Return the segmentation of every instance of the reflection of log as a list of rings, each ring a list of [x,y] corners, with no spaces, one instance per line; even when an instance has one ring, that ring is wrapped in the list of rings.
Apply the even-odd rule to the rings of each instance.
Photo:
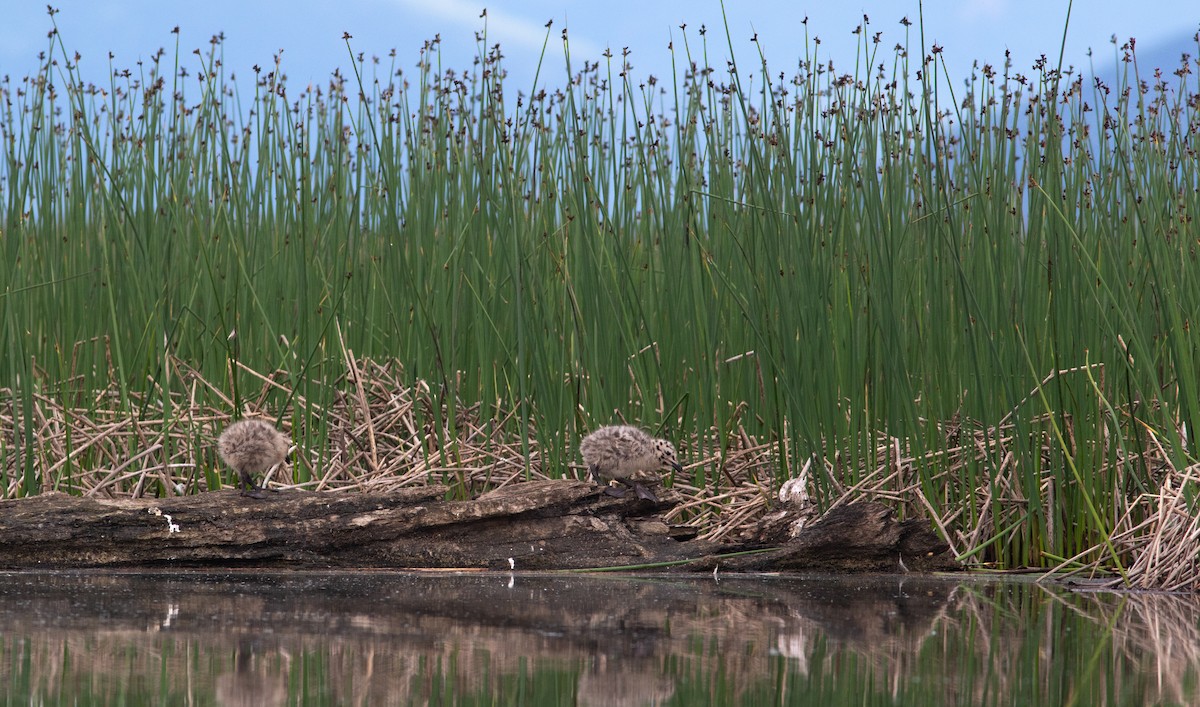
[[[468,501],[446,501],[443,487],[422,487],[375,495],[282,491],[259,501],[229,491],[166,499],[106,500],[53,494],[0,503],[0,568],[34,568],[194,566],[440,568],[448,567],[532,570],[598,567],[677,561],[745,548],[672,540],[666,525],[653,515],[656,506],[630,496],[619,500],[584,482],[561,480],[515,484]],[[721,569],[896,569],[899,555],[913,570],[947,566],[943,554],[925,555],[940,545],[929,530],[896,522],[882,505],[854,504],[839,508],[835,517],[813,525],[781,551],[721,561]],[[712,568],[712,562],[700,561],[690,568]],[[940,556],[941,565],[920,560]]]
[[[756,704],[754,699],[734,699],[747,690],[768,689],[768,675],[787,674],[814,655],[837,664],[849,659],[883,677],[910,663],[922,648],[952,655],[964,643],[955,629],[964,612],[945,616],[957,585],[937,578],[880,576],[772,578],[692,575],[668,577],[546,574],[394,572],[192,571],[9,573],[0,590],[0,678],[8,667],[28,663],[33,674],[26,684],[85,685],[112,704],[140,687],[153,692],[160,679],[170,695],[202,694],[211,671],[229,671],[215,682],[221,698],[270,705],[278,676],[316,675],[330,690],[306,701],[345,704],[450,704],[445,686],[455,686],[459,694],[508,695],[509,699],[478,699],[479,703],[517,703],[513,692],[503,692],[536,669],[557,686],[577,681],[575,704],[620,704],[638,694],[674,699],[676,704]],[[1005,586],[999,599],[980,603],[1011,620],[1017,610],[995,611],[1031,597]],[[967,643],[982,652],[976,662],[986,660],[988,642]],[[696,700],[697,689],[714,692],[710,699]],[[571,704],[568,696],[542,702]],[[676,693],[678,680],[693,690]],[[927,639],[935,629],[949,638]],[[290,703],[298,703],[293,681]]]
[[[275,647],[311,637],[405,642],[407,656],[444,648],[444,643],[520,646],[514,657],[539,653],[588,657],[589,668],[604,672],[661,659],[665,652],[683,654],[697,649],[693,642],[698,635],[746,642],[759,648],[743,657],[768,658],[761,648],[776,636],[811,639],[815,635],[874,651],[889,644],[909,643],[914,649],[947,609],[957,584],[932,577],[854,576],[813,575],[776,582],[757,577],[686,575],[639,577],[609,574],[597,575],[422,572],[217,571],[175,570],[120,573],[14,573],[0,588],[0,629],[11,635],[75,632],[88,636],[135,634],[149,636],[153,645],[157,631],[232,646],[231,637],[236,637],[238,671],[248,672],[259,666],[241,661]]]

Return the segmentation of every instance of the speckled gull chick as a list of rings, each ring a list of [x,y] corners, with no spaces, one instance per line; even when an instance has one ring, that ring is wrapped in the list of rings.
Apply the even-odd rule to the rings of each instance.
[[[289,448],[289,438],[265,420],[248,419],[233,423],[223,431],[218,440],[218,452],[222,460],[238,473],[243,495],[261,499],[260,488],[255,483],[253,474],[264,472],[284,461]]]
[[[654,438],[636,427],[620,425],[603,427],[588,435],[581,441],[580,451],[591,479],[604,484],[614,479],[626,487],[632,487],[639,497],[658,503],[658,499],[641,484],[630,480],[631,476],[639,471],[653,471],[669,468],[682,472],[682,467],[676,459],[675,445],[666,440]],[[605,493],[618,497],[624,497],[625,489],[616,489],[610,486]]]

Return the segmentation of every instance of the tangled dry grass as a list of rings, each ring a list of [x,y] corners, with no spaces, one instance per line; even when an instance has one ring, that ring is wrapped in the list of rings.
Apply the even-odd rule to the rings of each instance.
[[[832,459],[799,452],[776,440],[759,439],[735,422],[723,436],[714,430],[678,440],[686,472],[669,480],[679,503],[665,518],[709,540],[744,538],[781,504],[779,479],[798,477],[788,501],[801,504],[802,515],[858,499],[887,502],[907,517],[927,517],[963,562],[981,564],[985,548],[998,541],[1028,513],[1014,461],[1014,428],[1008,424],[988,428],[963,418],[935,424],[943,448],[915,455],[903,440],[880,434],[873,453],[874,465],[851,468],[837,454]],[[257,388],[242,393],[244,415],[292,421],[292,461],[263,480],[271,487],[338,492],[387,491],[414,485],[447,484],[463,499],[511,483],[583,474],[574,454],[548,454],[532,431],[522,440],[515,411],[501,407],[441,402],[426,381],[407,382],[399,362],[361,359],[346,351],[346,373],[332,383],[331,403],[322,405],[286,384],[287,376],[239,369]],[[28,420],[14,402],[1,409],[0,498],[21,496],[23,462],[31,461],[42,489],[105,497],[185,494],[205,491],[232,480],[215,455],[215,438],[234,419],[228,381],[209,381],[182,361],[173,361],[181,392],[130,393],[124,402],[114,385],[90,397],[35,394]],[[1143,463],[1161,471],[1157,491],[1135,496],[1122,505],[1110,536],[1061,564],[1057,570],[1095,574],[1112,568],[1116,556],[1125,564],[1117,584],[1144,589],[1200,591],[1200,520],[1189,510],[1200,489],[1200,467],[1174,468],[1163,449],[1150,443]],[[1048,458],[1057,445],[1048,417],[1034,441]],[[1114,476],[1128,460],[1112,454]],[[991,470],[983,475],[964,472],[971,465]],[[1047,508],[1049,522],[1065,522]],[[556,469],[553,459],[574,460]],[[7,401],[17,400],[11,391],[0,391]],[[974,496],[972,515],[963,500]],[[1042,498],[1055,498],[1051,487]]]
[[[1200,592],[1200,517],[1192,510],[1200,490],[1200,465],[1191,465],[1182,469],[1167,467],[1157,492],[1141,494],[1127,508],[1116,525],[1112,540],[1113,545],[1123,554],[1133,558],[1121,580],[1114,580],[1110,586],[1120,586],[1121,582],[1138,588],[1182,592]]]

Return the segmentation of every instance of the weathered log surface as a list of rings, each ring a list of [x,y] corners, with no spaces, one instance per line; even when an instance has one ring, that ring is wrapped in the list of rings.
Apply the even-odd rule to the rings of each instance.
[[[932,532],[927,523],[916,519],[898,521],[889,507],[875,503],[854,503],[836,507],[815,523],[804,529],[796,538],[784,543],[776,550],[767,553],[730,558],[721,560],[721,569],[743,571],[805,571],[835,568],[844,571],[926,571],[960,569],[945,543]]]
[[[279,492],[258,500],[227,491],[164,499],[97,499],[54,494],[0,502],[0,568],[166,567],[361,568],[471,568],[532,570],[606,567],[694,560],[681,568],[696,570],[772,570],[804,569],[897,571],[947,569],[957,566],[933,533],[917,521],[897,522],[885,506],[855,503],[839,508],[776,551],[732,558],[713,556],[757,547],[676,541],[657,513],[670,507],[630,497],[617,500],[584,481],[557,480],[516,484],[467,501],[446,501],[444,486],[421,487],[381,494],[349,494],[318,492]]]

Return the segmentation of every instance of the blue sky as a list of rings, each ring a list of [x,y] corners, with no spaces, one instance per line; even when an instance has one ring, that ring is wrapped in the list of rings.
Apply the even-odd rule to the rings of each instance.
[[[343,32],[352,33],[354,50],[382,56],[395,47],[401,68],[412,69],[423,40],[441,34],[444,66],[467,68],[475,54],[474,32],[483,28],[480,9],[488,7],[488,42],[501,42],[511,76],[523,87],[531,80],[549,20],[554,19],[547,83],[552,87],[563,82],[560,29],[569,28],[573,59],[598,59],[605,48],[630,49],[635,78],[670,73],[669,41],[681,42],[680,24],[686,23],[694,51],[702,23],[717,31],[709,33],[711,63],[720,68],[726,54],[719,1],[662,2],[625,0],[490,2],[474,0],[346,0],[342,2],[222,0],[182,3],[159,0],[63,0],[57,20],[69,50],[81,52],[87,79],[104,80],[110,50],[117,68],[130,68],[162,47],[173,50],[172,27],[179,26],[183,59],[195,61],[191,49],[207,49],[210,36],[224,32],[226,68],[245,75],[254,64],[268,66],[277,50],[284,49],[284,69],[293,85],[324,81],[335,67],[349,66]],[[902,16],[916,22],[921,11],[916,0],[867,1],[856,3],[729,0],[727,7],[735,53],[744,68],[757,62],[757,50],[749,40],[756,32],[773,72],[791,72],[804,49],[805,16],[810,36],[821,38],[821,55],[832,57],[839,71],[854,72],[854,29],[868,14],[871,33],[883,31],[884,48],[905,40]],[[942,46],[953,78],[964,79],[973,60],[1001,64],[1006,49],[1012,52],[1017,70],[1026,72],[1040,53],[1057,59],[1068,3],[1060,0],[930,0],[924,3],[925,40]],[[1078,0],[1073,8],[1066,46],[1066,63],[1086,68],[1088,47],[1095,49],[1094,65],[1101,74],[1111,70],[1115,53],[1109,37],[1137,37],[1139,58],[1175,68],[1181,52],[1199,53],[1192,37],[1200,27],[1200,4],[1192,1],[1134,2],[1112,0]],[[50,25],[44,2],[9,1],[0,28],[0,73],[21,78],[35,71]]]

